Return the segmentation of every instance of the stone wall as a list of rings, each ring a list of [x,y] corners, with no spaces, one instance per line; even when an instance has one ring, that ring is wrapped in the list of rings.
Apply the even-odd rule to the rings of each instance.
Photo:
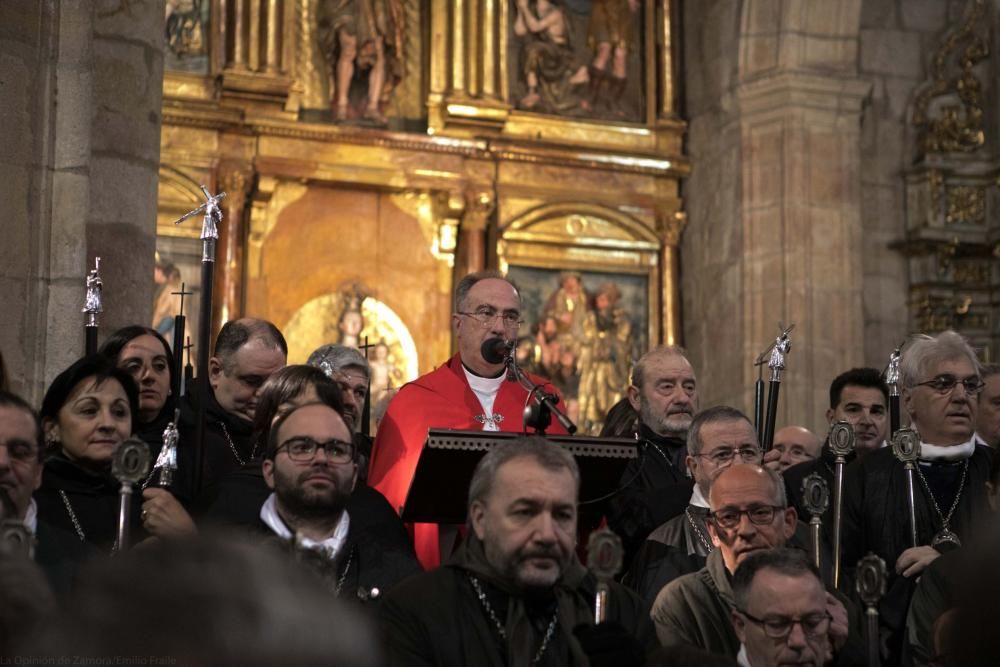
[[[102,335],[129,322],[145,322],[150,318],[151,282],[154,240],[162,78],[163,2],[158,0],[137,3],[108,0],[62,0],[58,2],[0,2],[0,201],[6,202],[0,247],[0,310],[4,315],[0,344],[14,390],[37,402],[47,381],[83,352],[82,307],[86,267],[101,255],[105,302]]]

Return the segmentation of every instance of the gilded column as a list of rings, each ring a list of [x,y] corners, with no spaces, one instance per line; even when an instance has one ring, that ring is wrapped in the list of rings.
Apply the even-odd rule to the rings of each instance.
[[[678,249],[680,238],[686,223],[686,213],[678,211],[671,214],[665,214],[657,220],[658,231],[661,238],[660,260],[662,281],[661,288],[662,318],[662,343],[669,345],[679,345],[682,339],[682,330],[679,291],[680,280],[678,256]]]
[[[454,19],[451,26],[452,36],[452,88],[453,94],[460,96],[464,95],[467,87],[466,65],[465,54],[466,50],[465,25],[463,18],[465,14],[465,0],[454,0],[452,8]]]
[[[267,0],[266,14],[267,26],[266,32],[264,72],[271,74],[276,74],[280,71],[279,62],[279,23],[278,0]]]
[[[230,167],[224,167],[219,176],[219,186],[227,195],[222,201],[223,215],[223,223],[219,228],[219,238],[217,243],[216,266],[213,300],[212,334],[213,340],[224,322],[242,316],[242,279],[244,260],[245,227],[244,222],[245,205],[253,175],[252,171],[235,165]]]
[[[486,266],[486,230],[491,216],[495,207],[495,197],[493,192],[489,190],[482,190],[471,193],[459,230],[459,236],[456,257],[456,276],[460,278],[469,273],[484,270]]]
[[[481,93],[484,98],[493,100],[497,99],[497,32],[498,28],[496,10],[496,0],[482,0],[482,70]]]
[[[261,17],[261,4],[262,0],[249,0],[249,19],[248,52],[247,61],[249,69],[255,72],[260,71]]]
[[[239,70],[246,70],[246,49],[245,34],[247,21],[246,12],[246,0],[230,0],[230,6],[232,10],[234,24],[233,33],[232,52],[228,60],[229,67]]]

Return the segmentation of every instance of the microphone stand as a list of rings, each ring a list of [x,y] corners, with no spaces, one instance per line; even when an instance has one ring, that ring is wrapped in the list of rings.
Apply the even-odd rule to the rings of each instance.
[[[508,370],[508,377],[514,377],[528,392],[530,400],[534,400],[535,405],[526,405],[524,413],[524,423],[525,427],[531,426],[540,435],[544,436],[553,415],[568,433],[572,435],[577,431],[577,427],[557,405],[559,398],[544,391],[542,385],[533,382],[517,365],[515,357],[515,350],[512,345],[508,351],[504,362]]]

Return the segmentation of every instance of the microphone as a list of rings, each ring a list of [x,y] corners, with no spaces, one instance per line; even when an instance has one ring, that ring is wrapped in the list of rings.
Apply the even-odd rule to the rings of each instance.
[[[481,356],[487,363],[494,364],[498,364],[503,363],[508,355],[514,347],[513,341],[507,341],[502,338],[490,338],[483,342],[481,349]]]

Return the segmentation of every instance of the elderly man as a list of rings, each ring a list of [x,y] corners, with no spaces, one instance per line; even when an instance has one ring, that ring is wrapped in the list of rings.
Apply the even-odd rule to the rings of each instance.
[[[44,454],[43,435],[37,415],[28,403],[15,394],[0,389],[0,521],[22,523],[33,540],[33,559],[45,573],[53,589],[62,594],[70,590],[77,567],[89,556],[88,548],[74,535],[39,519],[36,503],[32,496],[41,484]],[[8,545],[0,545],[1,551]]]
[[[639,457],[627,466],[621,480],[621,492],[612,500],[608,518],[610,526],[622,537],[629,559],[633,556],[651,531],[668,520],[683,513],[692,492],[692,484],[687,477],[685,463],[688,453],[686,443],[687,434],[698,405],[698,394],[695,374],[682,349],[676,346],[661,346],[647,352],[636,364],[632,373],[632,384],[628,389],[628,400],[639,414]]]
[[[268,376],[286,365],[287,345],[280,331],[268,321],[245,318],[227,322],[220,331],[215,342],[214,354],[209,361],[209,383],[212,391],[206,398],[188,394],[189,401],[182,405],[177,483],[173,489],[180,499],[191,502],[199,512],[210,503],[215,493],[214,487],[220,479],[263,454],[260,444],[253,441],[253,420],[258,391]],[[206,413],[204,429],[204,464],[200,488],[195,488],[194,473],[196,448],[191,446],[197,433],[195,400],[206,400]]]
[[[347,509],[358,475],[356,452],[345,421],[334,408],[323,403],[308,403],[294,408],[280,418],[271,431],[262,467],[264,480],[272,492],[261,508],[260,517],[264,530],[293,545],[323,575],[327,577],[335,594],[358,598],[362,601],[376,600],[394,584],[421,570],[412,554],[391,548],[377,531],[365,530],[352,521]]]
[[[822,667],[830,662],[832,655],[829,635],[832,619],[827,607],[827,594],[820,578],[804,552],[790,549],[773,549],[751,553],[737,569],[732,582],[735,605],[731,613],[731,621],[742,645],[737,659],[742,667],[779,667],[785,665],[800,665],[812,667]]]
[[[921,441],[921,452],[915,475],[916,546],[912,542],[909,521],[909,496],[905,468],[888,447],[873,452],[848,469],[845,484],[845,507],[843,533],[843,562],[850,567],[870,551],[882,558],[890,570],[889,590],[880,608],[886,638],[894,655],[898,655],[905,617],[915,579],[940,553],[971,537],[977,519],[988,514],[987,488],[992,452],[987,446],[976,445],[973,438],[978,396],[982,388],[979,361],[966,340],[954,331],[946,331],[935,337],[919,336],[908,347],[901,363],[902,402]]]
[[[982,367],[982,378],[984,385],[978,400],[978,412],[976,422],[976,438],[978,443],[987,445],[995,449],[1000,446],[1000,364],[989,364]]]
[[[778,472],[782,472],[797,464],[817,459],[822,448],[822,442],[817,435],[805,427],[794,425],[789,425],[780,429],[774,434],[773,447],[764,458],[764,465]]]
[[[695,483],[688,506],[682,514],[666,522],[652,532],[639,550],[627,581],[641,596],[647,608],[651,607],[658,593],[666,584],[680,576],[701,569],[713,547],[709,535],[709,505],[707,500],[712,481],[716,476],[735,462],[760,464],[761,455],[754,427],[742,412],[727,406],[717,406],[699,413],[692,422],[687,437],[688,456],[685,463]]]
[[[593,611],[596,583],[575,557],[579,471],[574,458],[564,448],[530,436],[495,446],[478,464],[469,488],[468,537],[446,567],[406,580],[386,597],[380,610],[387,647],[387,665],[487,666],[542,664],[549,665],[586,665],[594,650],[620,652],[616,665],[642,665],[644,649],[653,636],[633,594],[611,581],[607,619],[613,623],[594,626]]]
[[[452,319],[459,352],[441,367],[403,386],[393,400],[380,424],[373,449],[369,483],[382,493],[399,512],[403,507],[429,428],[519,432],[524,430],[523,411],[529,400],[528,392],[520,383],[507,380],[504,363],[484,358],[484,349],[515,340],[522,322],[520,296],[514,284],[500,273],[488,271],[468,275],[459,282],[455,292],[455,312]],[[422,565],[429,570],[441,563],[442,551],[437,524],[415,524],[414,543]],[[544,391],[554,394],[556,390],[540,378],[531,376],[532,381],[543,385]],[[446,530],[443,536],[445,556],[451,547],[452,535]],[[551,432],[565,433],[556,421],[552,423]]]
[[[307,365],[319,368],[340,387],[344,411],[343,418],[349,429],[358,454],[359,480],[363,482],[367,480],[368,468],[372,447],[372,438],[362,433],[362,418],[365,402],[368,397],[370,374],[370,366],[367,360],[358,349],[342,345],[328,344],[317,348],[308,358]]]
[[[854,427],[856,447],[854,452],[847,457],[848,464],[884,446],[888,436],[889,425],[888,414],[888,389],[879,371],[873,368],[853,368],[835,377],[829,388],[830,406],[826,414],[828,422],[846,421]],[[783,472],[788,498],[802,518],[809,517],[803,502],[802,483],[806,477],[814,473],[823,477],[832,493],[834,478],[833,472],[834,455],[828,448],[824,448],[817,459],[794,465]],[[829,545],[832,525],[832,504],[828,503],[827,508],[822,517],[824,534]]]
[[[783,547],[796,530],[796,510],[787,506],[783,483],[776,472],[756,465],[734,465],[724,470],[715,478],[710,490],[711,520],[709,530],[715,550],[709,555],[705,567],[700,571],[682,576],[664,587],[657,597],[651,613],[661,644],[668,645],[687,643],[708,651],[736,657],[740,649],[740,641],[730,621],[730,609],[736,604],[729,578],[750,554],[763,550]],[[827,609],[833,618],[829,631],[836,650],[845,644],[848,634],[847,613],[842,603],[832,596],[827,596]]]

